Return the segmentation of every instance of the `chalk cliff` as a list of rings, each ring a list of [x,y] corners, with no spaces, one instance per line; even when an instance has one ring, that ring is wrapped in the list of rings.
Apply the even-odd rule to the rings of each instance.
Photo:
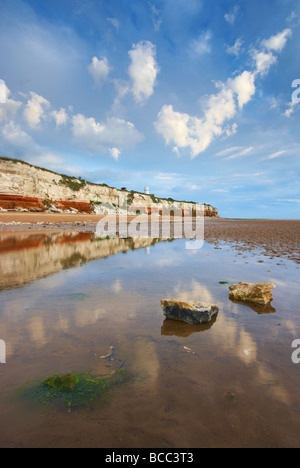
[[[114,213],[118,207],[127,208],[130,213],[153,213],[162,214],[170,210],[181,214],[183,209],[193,211],[202,208],[206,217],[213,217],[218,216],[218,210],[209,205],[182,202],[171,199],[163,199],[133,191],[121,190],[103,185],[94,184],[86,181],[55,173],[18,160],[14,160],[1,157],[0,162],[0,210],[20,210],[57,212],[64,211],[95,213],[99,214]]]

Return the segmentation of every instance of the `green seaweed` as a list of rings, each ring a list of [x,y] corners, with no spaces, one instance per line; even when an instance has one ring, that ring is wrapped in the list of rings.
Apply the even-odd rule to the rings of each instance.
[[[123,384],[129,380],[129,376],[126,370],[121,369],[117,371],[112,375],[95,375],[91,373],[75,373],[63,375],[56,374],[51,376],[40,382],[29,382],[22,390],[19,394],[22,398],[27,398],[44,405],[51,403],[61,404],[70,411],[74,408],[83,407],[90,408],[92,404],[99,400],[110,390]]]

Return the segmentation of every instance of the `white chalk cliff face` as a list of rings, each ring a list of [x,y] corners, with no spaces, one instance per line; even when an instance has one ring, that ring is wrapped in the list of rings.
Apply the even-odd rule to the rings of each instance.
[[[78,179],[62,175],[18,161],[0,158],[0,208],[5,209],[26,209],[26,204],[37,203],[39,208],[45,210],[57,206],[57,201],[61,206],[65,204],[66,209],[70,207],[76,208],[80,211],[93,212],[100,214],[105,213],[112,213],[126,201],[129,210],[133,213],[146,211],[151,208],[154,212],[169,210],[181,210],[185,208],[189,210],[202,207],[205,211],[205,216],[217,216],[217,211],[214,207],[157,198],[154,196],[133,192],[123,191],[103,185],[97,185]],[[35,210],[33,205],[31,211]],[[31,198],[37,200],[27,200]]]

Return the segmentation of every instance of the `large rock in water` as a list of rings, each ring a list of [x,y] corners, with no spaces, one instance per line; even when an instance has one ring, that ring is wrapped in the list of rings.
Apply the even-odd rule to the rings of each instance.
[[[272,292],[276,285],[272,283],[245,283],[241,282],[241,283],[229,287],[230,292],[229,295],[230,299],[237,301],[249,303],[253,303],[262,305],[266,305],[270,303],[273,299],[271,292]]]
[[[162,300],[161,305],[164,311],[165,316],[170,319],[180,321],[191,324],[198,324],[209,323],[219,310],[216,305],[209,305],[198,302],[183,302],[175,300]]]

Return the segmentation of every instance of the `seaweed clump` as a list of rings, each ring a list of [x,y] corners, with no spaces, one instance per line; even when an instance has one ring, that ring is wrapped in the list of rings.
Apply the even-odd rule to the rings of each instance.
[[[114,387],[118,387],[127,382],[130,378],[126,370],[121,369],[117,371],[112,375],[104,375],[100,376],[89,373],[58,375],[51,376],[42,382],[39,382],[26,389],[25,395],[43,404],[52,402],[62,404],[70,411],[75,408],[83,406],[90,408],[93,403],[102,398],[104,394]]]

